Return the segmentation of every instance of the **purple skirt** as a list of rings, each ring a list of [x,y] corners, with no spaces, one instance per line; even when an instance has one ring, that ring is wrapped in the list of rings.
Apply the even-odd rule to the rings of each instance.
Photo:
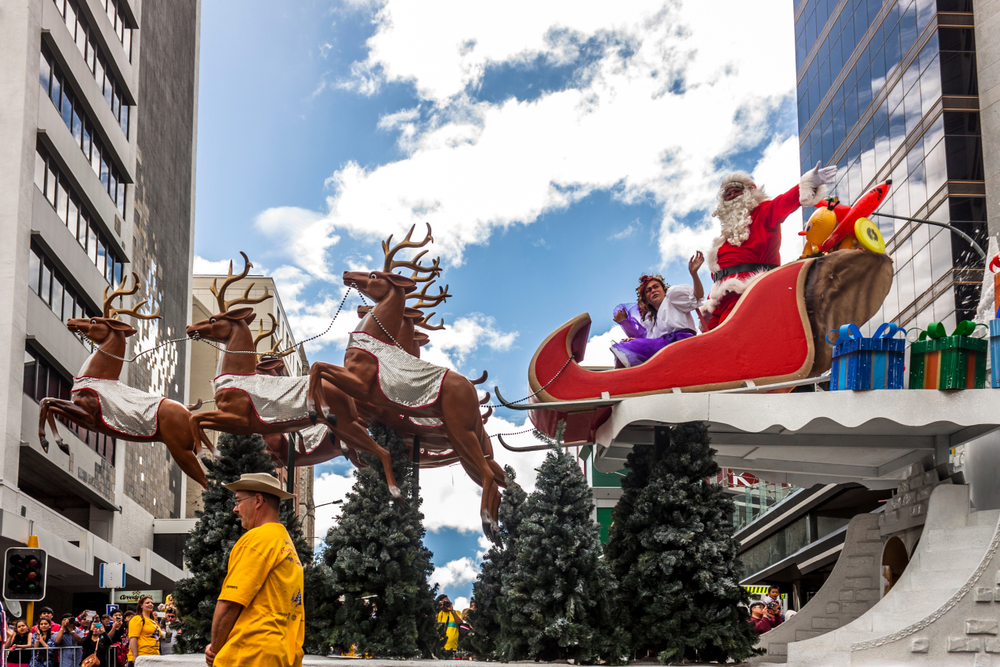
[[[643,363],[669,344],[677,341],[695,336],[696,332],[690,329],[681,329],[656,338],[635,338],[631,340],[614,343],[610,348],[616,358],[616,367],[632,367]]]

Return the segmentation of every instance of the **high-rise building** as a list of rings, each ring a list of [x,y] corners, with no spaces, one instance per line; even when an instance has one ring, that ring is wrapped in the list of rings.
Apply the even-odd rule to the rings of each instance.
[[[895,272],[892,288],[882,308],[866,328],[891,321],[909,329],[942,321],[950,333],[960,321],[975,317],[985,262],[967,241],[950,229],[902,219],[912,218],[950,225],[972,237],[984,249],[1000,229],[1000,79],[998,42],[990,31],[1000,25],[1000,0],[799,0],[794,7],[800,156],[803,171],[819,162],[839,166],[835,195],[851,203],[876,184],[892,178],[891,194],[877,212],[899,217],[872,216],[884,234]],[[800,492],[738,533],[746,583],[779,582],[793,586],[798,605],[818,590],[839,554],[836,541],[843,541],[843,527],[835,523],[874,508],[887,497],[885,493],[840,485],[818,486]],[[810,526],[814,516],[827,520],[804,532],[795,526]],[[822,493],[832,498],[819,503]]]
[[[41,447],[38,435],[39,400],[47,396],[69,399],[69,389],[92,349],[66,329],[66,319],[100,315],[104,294],[134,272],[140,277],[140,293],[124,299],[125,308],[145,298],[150,309],[159,309],[163,319],[135,322],[138,334],[131,338],[127,356],[182,335],[190,314],[200,0],[146,3],[141,0],[5,0],[0,21],[0,225],[5,241],[0,246],[0,313],[0,376],[7,378],[0,393],[0,486],[0,548],[23,544],[32,533],[49,554],[48,604],[60,610],[95,609],[108,598],[96,588],[99,562],[125,562],[129,587],[169,591],[184,574],[177,547],[185,533],[184,502],[186,480],[160,443],[134,443],[102,435],[59,421],[58,428],[70,451]],[[123,368],[120,379],[130,386],[186,402],[188,344],[164,346]]]
[[[977,16],[991,1],[974,8],[973,0],[801,0],[794,6],[800,158],[803,170],[819,162],[839,166],[836,194],[844,201],[854,201],[874,185],[891,177],[893,186],[879,213],[949,224],[974,238],[984,249],[988,244],[988,215],[1000,207],[1000,192],[987,192],[983,154],[995,162],[1000,145],[996,132],[984,133],[977,48],[996,49],[977,27]],[[948,229],[875,215],[895,264],[895,281],[882,309],[870,325],[891,321],[908,328],[940,320],[951,332],[956,322],[974,317],[982,281],[983,260],[963,238]],[[992,190],[998,190],[995,175]]]

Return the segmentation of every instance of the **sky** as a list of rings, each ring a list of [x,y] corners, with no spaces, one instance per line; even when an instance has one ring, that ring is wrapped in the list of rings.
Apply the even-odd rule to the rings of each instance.
[[[392,0],[277,3],[247,0],[239,3],[202,2],[198,115],[195,272],[220,272],[242,249],[261,272],[273,277],[298,341],[326,330],[344,294],[343,271],[382,268],[381,239],[430,222],[436,240],[428,256],[440,256],[451,298],[435,311],[447,328],[433,333],[422,357],[473,378],[488,370],[487,389],[497,386],[509,401],[527,395],[527,367],[538,345],[565,321],[587,311],[593,320],[585,363],[610,366],[609,343],[624,337],[611,318],[615,305],[632,300],[641,273],[661,272],[669,284],[691,283],[686,258],[709,247],[719,228],[710,214],[721,175],[739,168],[774,195],[798,183],[792,3],[787,0],[754,3],[641,0],[619,3],[572,0],[481,2]],[[468,596],[486,546],[479,521],[479,491],[458,466],[420,473],[427,546],[434,552],[434,581],[461,606]],[[306,346],[310,361],[341,363],[358,298],[353,292],[329,333]],[[352,467],[341,458],[316,467],[316,505],[342,499],[354,482]],[[511,454],[493,440],[497,461],[515,467],[518,482],[530,492],[543,454]],[[532,443],[523,413],[500,408],[486,426],[490,434],[516,433],[505,440]],[[318,543],[337,519],[338,504],[316,509]],[[796,227],[785,232],[781,258],[787,262],[802,251]]]

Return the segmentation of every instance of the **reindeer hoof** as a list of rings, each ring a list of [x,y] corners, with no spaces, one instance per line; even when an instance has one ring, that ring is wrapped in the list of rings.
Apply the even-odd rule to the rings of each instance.
[[[69,456],[70,453],[70,449],[68,445],[62,440],[58,438],[57,443],[59,449]]]
[[[45,453],[48,453],[49,449],[49,444],[46,438],[42,437],[40,439],[40,444],[42,448]]]
[[[309,410],[307,414],[310,421],[312,425],[316,425],[318,421],[318,415],[317,411],[313,410]]]
[[[329,425],[331,427],[335,428],[338,422],[337,417],[335,414],[330,413],[325,416],[325,420]]]

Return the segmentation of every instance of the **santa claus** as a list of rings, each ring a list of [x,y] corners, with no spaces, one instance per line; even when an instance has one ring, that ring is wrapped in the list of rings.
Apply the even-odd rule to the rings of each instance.
[[[827,196],[827,187],[835,182],[837,166],[821,168],[818,162],[816,167],[802,176],[798,185],[774,199],[770,199],[763,189],[757,187],[750,176],[744,172],[735,172],[723,178],[718,191],[718,205],[712,214],[721,221],[721,233],[706,256],[714,283],[702,308],[706,317],[704,330],[711,330],[723,322],[735,306],[739,297],[757,276],[780,265],[781,223],[798,208],[813,206]]]

